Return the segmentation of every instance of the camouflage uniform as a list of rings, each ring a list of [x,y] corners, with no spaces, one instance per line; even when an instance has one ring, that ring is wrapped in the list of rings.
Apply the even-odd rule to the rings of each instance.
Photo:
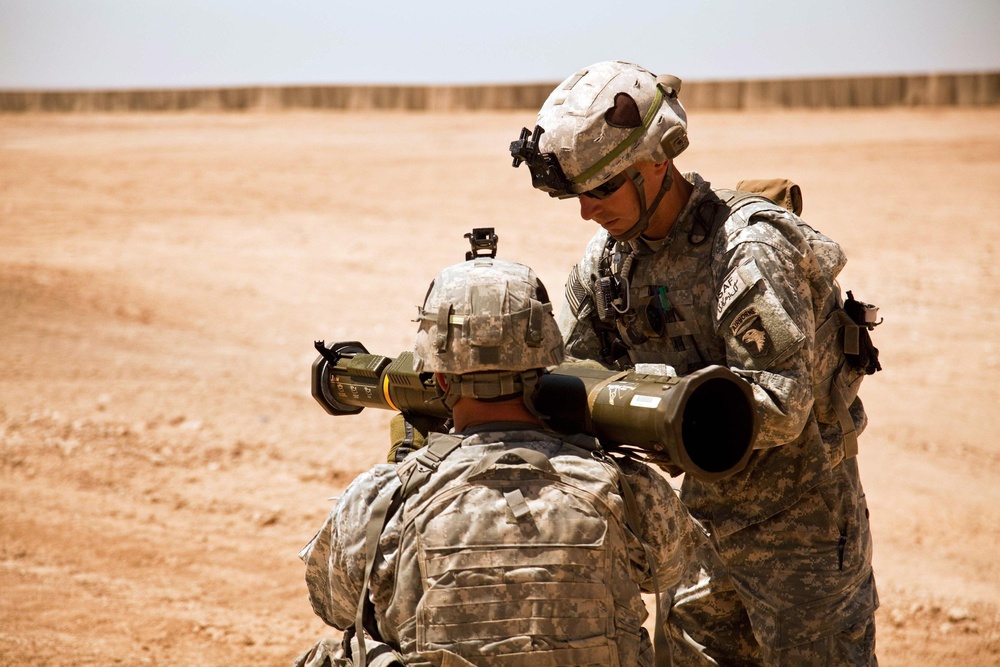
[[[752,383],[762,422],[756,449],[745,469],[721,482],[705,483],[686,475],[680,496],[693,515],[708,528],[715,549],[706,549],[674,593],[669,630],[680,639],[683,630],[722,664],[863,664],[874,664],[874,612],[878,603],[871,567],[871,541],[866,504],[853,452],[847,451],[839,423],[820,423],[813,409],[814,368],[827,362],[817,347],[816,328],[834,305],[834,278],[846,260],[839,246],[808,227],[798,216],[768,204],[751,204],[725,219],[719,219],[720,197],[695,173],[684,175],[695,187],[691,197],[663,242],[627,241],[634,250],[628,284],[631,312],[619,318],[619,334],[629,339],[627,363],[666,363],[683,375],[711,363],[727,366]],[[571,273],[559,321],[569,357],[602,359],[593,285],[610,238],[603,229],[590,241],[583,259]],[[858,434],[867,422],[859,399],[849,407]],[[702,657],[677,651],[674,659],[683,664],[699,664]]]
[[[542,453],[561,476],[595,492],[595,497],[605,499],[620,527],[623,509],[616,473],[607,465],[572,443],[585,444],[589,439],[561,437],[535,430],[487,430],[487,425],[464,437],[460,447],[447,456],[439,469],[407,500],[405,506],[390,518],[380,538],[380,554],[373,571],[370,592],[380,633],[388,644],[399,650],[407,664],[441,664],[442,656],[434,648],[466,641],[455,651],[476,664],[493,664],[488,655],[526,653],[554,647],[579,654],[573,661],[552,664],[653,665],[650,639],[641,626],[647,615],[639,590],[651,591],[651,578],[641,544],[630,531],[608,528],[615,534],[600,538],[610,544],[611,579],[599,583],[607,623],[599,623],[596,631],[580,613],[561,620],[546,610],[559,600],[537,599],[531,612],[519,619],[520,630],[510,627],[494,628],[498,640],[488,645],[464,634],[466,625],[485,626],[486,599],[466,600],[448,613],[468,616],[453,632],[435,640],[432,631],[418,622],[418,614],[426,613],[438,586],[425,587],[429,566],[417,556],[418,544],[430,538],[413,526],[423,504],[461,481],[476,463],[492,452],[523,448]],[[341,496],[323,527],[300,554],[307,567],[306,578],[314,611],[327,623],[344,630],[354,623],[365,570],[365,543],[371,505],[380,494],[391,493],[400,483],[394,465],[379,465],[358,477]],[[675,585],[703,537],[664,478],[646,466],[630,462],[622,467],[639,506],[639,535],[655,556],[660,587]],[[532,567],[527,549],[522,550],[525,564],[516,573],[506,569],[497,588],[501,591],[512,585],[549,585],[558,568]],[[462,544],[466,534],[500,529],[479,525],[475,513],[460,521],[464,533],[441,538],[448,543]],[[551,560],[583,538],[573,534],[537,553]],[[493,573],[486,569],[476,571],[474,585],[486,591]],[[489,605],[503,619],[504,605],[525,604],[525,600],[504,598]],[[536,522],[545,532],[560,531],[560,521]],[[513,654],[500,664],[532,664],[531,656],[518,662]],[[446,568],[443,577],[455,581],[457,568]],[[527,496],[533,512],[546,511],[534,501]],[[600,657],[600,648],[611,651],[608,662]],[[524,544],[531,543],[530,531],[525,533]],[[433,433],[427,444],[443,436]]]

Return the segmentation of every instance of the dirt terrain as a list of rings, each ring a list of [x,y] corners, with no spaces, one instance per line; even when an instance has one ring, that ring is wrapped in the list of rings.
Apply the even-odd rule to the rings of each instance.
[[[314,339],[362,341],[370,350],[394,356],[411,345],[415,310],[437,270],[464,258],[466,231],[492,225],[500,236],[500,257],[532,264],[554,295],[596,226],[579,218],[576,203],[551,200],[530,188],[527,169],[512,170],[505,148],[534,114],[304,113],[0,115],[0,665],[285,665],[327,630],[310,610],[296,552],[319,526],[335,495],[359,472],[385,457],[389,413],[369,410],[355,417],[329,417],[309,396]],[[879,589],[878,650],[881,665],[1000,665],[1000,256],[1000,109],[691,114],[691,147],[677,163],[729,188],[742,178],[791,177],[803,186],[806,220],[844,245],[850,260],[840,282],[864,300],[878,304],[886,321],[875,333],[885,369],[861,389],[872,421],[861,441],[861,469],[872,513]]]

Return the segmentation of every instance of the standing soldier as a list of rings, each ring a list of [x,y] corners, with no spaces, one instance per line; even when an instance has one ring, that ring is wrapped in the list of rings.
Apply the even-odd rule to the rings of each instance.
[[[879,368],[867,331],[874,326],[873,308],[849,298],[845,304],[835,279],[847,260],[838,245],[800,220],[801,201],[797,186],[784,181],[764,183],[770,199],[747,192],[717,190],[695,172],[680,173],[674,159],[688,146],[686,115],[678,97],[681,82],[624,62],[602,62],[576,72],[553,91],[537,115],[537,125],[510,145],[515,164],[528,163],[533,185],[557,198],[578,198],[581,216],[601,226],[568,278],[559,323],[569,356],[599,361],[613,369],[641,363],[669,364],[682,376],[712,363],[729,367],[752,384],[762,424],[754,452],[746,468],[728,479],[708,483],[685,475],[680,497],[711,534],[711,545],[672,593],[668,630],[675,641],[675,661],[680,664],[707,664],[705,655],[724,665],[876,665],[874,615],[878,601],[871,565],[872,548],[866,503],[857,467],[857,438],[868,421],[856,391],[861,378]]]

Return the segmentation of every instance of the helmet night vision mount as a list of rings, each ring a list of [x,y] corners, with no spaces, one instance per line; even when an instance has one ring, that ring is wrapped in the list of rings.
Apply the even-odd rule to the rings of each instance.
[[[546,131],[540,126],[536,125],[533,132],[526,128],[522,128],[519,139],[510,143],[510,152],[513,159],[512,167],[518,168],[522,162],[527,164],[531,175],[533,187],[548,193],[552,197],[563,199],[576,197],[577,193],[572,192],[573,183],[565,175],[554,153],[541,153],[539,149],[539,142],[541,135]]]

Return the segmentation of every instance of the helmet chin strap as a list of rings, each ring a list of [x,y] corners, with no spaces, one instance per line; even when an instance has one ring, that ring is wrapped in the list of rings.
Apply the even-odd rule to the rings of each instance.
[[[645,179],[633,166],[629,166],[625,171],[626,175],[631,179],[636,188],[640,207],[640,214],[637,222],[622,235],[613,235],[617,241],[624,242],[634,239],[642,234],[647,230],[651,218],[664,196],[672,186],[672,171],[668,168],[664,175],[661,185],[651,205],[647,209],[643,185]]]

